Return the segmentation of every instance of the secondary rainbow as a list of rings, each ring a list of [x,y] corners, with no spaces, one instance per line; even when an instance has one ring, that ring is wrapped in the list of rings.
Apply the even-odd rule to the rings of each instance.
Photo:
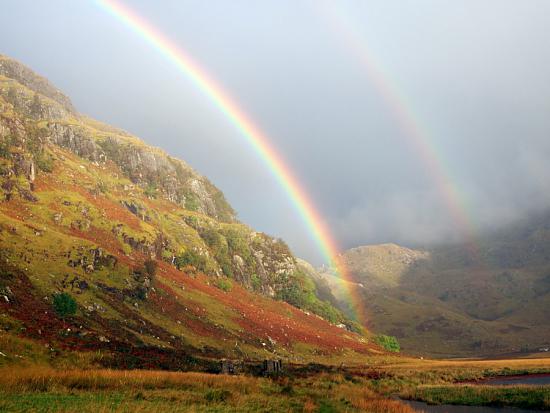
[[[271,144],[268,138],[250,119],[231,97],[224,90],[218,83],[185,52],[144,19],[119,1],[109,0],[99,0],[98,4],[106,11],[142,37],[155,49],[169,60],[201,90],[239,131],[260,157],[285,191],[306,225],[323,256],[336,271],[338,276],[346,281],[350,281],[350,276],[341,258],[337,244],[331,235],[324,220],[316,210],[306,193]],[[362,299],[356,290],[348,287],[347,291],[358,321],[364,325],[366,320],[363,310]]]
[[[477,245],[474,221],[469,215],[465,196],[461,192],[444,160],[444,156],[430,139],[430,133],[423,127],[418,115],[414,112],[412,106],[392,80],[369,48],[366,40],[357,27],[345,12],[338,2],[321,2],[317,3],[317,10],[337,36],[341,38],[343,44],[355,57],[361,64],[369,80],[389,107],[404,135],[429,173],[452,219],[467,245],[471,255],[479,264],[479,253]]]

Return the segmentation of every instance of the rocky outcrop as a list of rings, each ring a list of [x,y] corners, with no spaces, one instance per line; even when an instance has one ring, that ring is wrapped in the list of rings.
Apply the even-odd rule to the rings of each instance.
[[[83,127],[52,122],[48,124],[49,135],[48,138],[50,142],[54,144],[69,150],[79,156],[93,162],[105,161],[106,157],[100,146],[95,141],[88,130]]]

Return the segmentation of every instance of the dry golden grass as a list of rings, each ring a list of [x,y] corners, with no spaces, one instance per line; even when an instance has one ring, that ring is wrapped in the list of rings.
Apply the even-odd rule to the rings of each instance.
[[[233,388],[241,390],[251,389],[263,379],[241,376],[214,375],[202,373],[188,372],[177,372],[134,370],[125,371],[117,370],[67,370],[61,371],[46,367],[31,367],[20,369],[0,369],[0,388],[12,391],[46,391],[59,388],[89,390],[117,390],[140,389],[172,389],[185,388],[189,386],[212,389],[219,388],[227,389]]]
[[[438,368],[465,369],[463,368],[486,369],[502,369],[506,368],[513,369],[550,369],[550,358],[529,358],[507,359],[484,360],[472,359],[440,360],[403,358],[387,365],[383,367],[394,369],[404,369],[408,368],[417,370],[420,369],[424,370]]]

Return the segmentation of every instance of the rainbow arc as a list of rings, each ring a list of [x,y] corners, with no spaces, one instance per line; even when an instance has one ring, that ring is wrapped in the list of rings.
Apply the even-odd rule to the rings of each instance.
[[[276,151],[267,135],[252,121],[232,97],[182,48],[173,42],[151,24],[128,7],[119,1],[113,0],[99,0],[98,3],[102,8],[137,34],[178,68],[180,72],[192,81],[197,88],[203,92],[225,117],[240,133],[252,147],[282,187],[304,222],[322,254],[327,261],[334,269],[338,277],[347,281],[352,281],[344,263],[339,253],[339,249],[327,226],[308,196],[290,169]],[[352,304],[358,321],[365,326],[366,320],[363,309],[362,298],[356,289],[348,287],[349,300]]]

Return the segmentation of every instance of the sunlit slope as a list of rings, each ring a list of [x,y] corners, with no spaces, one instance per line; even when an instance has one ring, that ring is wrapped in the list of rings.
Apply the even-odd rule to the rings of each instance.
[[[280,357],[295,361],[344,358],[351,354],[368,354],[372,349],[363,337],[350,331],[359,329],[327,301],[318,297],[316,286],[305,274],[284,242],[255,231],[241,223],[219,189],[184,163],[122,131],[78,114],[69,99],[48,82],[16,61],[0,56],[0,323],[9,334],[29,337],[56,348],[116,351],[124,350],[139,365],[150,363],[168,367],[177,360],[184,364],[185,359],[173,354],[190,354],[199,356],[249,358]],[[68,293],[78,303],[76,314],[62,318],[54,312],[52,300],[55,293]]]

